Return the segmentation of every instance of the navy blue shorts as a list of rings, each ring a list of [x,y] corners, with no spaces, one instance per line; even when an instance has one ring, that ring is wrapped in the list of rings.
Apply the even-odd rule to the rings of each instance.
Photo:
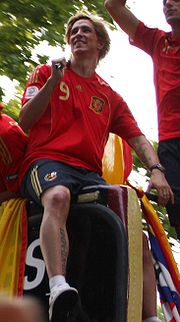
[[[46,159],[42,159],[34,162],[24,177],[22,185],[21,192],[24,197],[34,201],[39,204],[41,204],[41,194],[49,188],[54,186],[61,185],[66,187],[70,189],[72,201],[76,200],[77,196],[82,188],[87,186],[100,184],[105,185],[107,184],[103,178],[97,173],[91,171],[84,168],[72,166],[68,164],[62,162],[51,160]]]
[[[180,138],[174,138],[176,139],[172,139],[164,141],[159,142],[158,151],[158,155],[161,163],[165,168],[166,172],[165,173],[166,178],[174,194],[175,200],[175,204],[173,205],[170,203],[166,206],[170,222],[172,226],[180,225]]]

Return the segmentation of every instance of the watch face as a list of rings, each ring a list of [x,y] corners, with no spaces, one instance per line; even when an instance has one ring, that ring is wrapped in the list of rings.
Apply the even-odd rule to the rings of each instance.
[[[154,164],[151,168],[151,172],[153,169],[157,169],[164,173],[165,172],[165,168],[159,163],[156,164]]]
[[[160,164],[159,163],[158,167],[161,171],[165,171],[164,167]]]

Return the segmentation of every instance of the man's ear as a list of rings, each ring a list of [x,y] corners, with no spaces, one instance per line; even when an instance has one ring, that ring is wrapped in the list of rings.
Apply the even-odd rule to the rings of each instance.
[[[104,46],[104,42],[100,39],[99,38],[97,47],[100,51]]]

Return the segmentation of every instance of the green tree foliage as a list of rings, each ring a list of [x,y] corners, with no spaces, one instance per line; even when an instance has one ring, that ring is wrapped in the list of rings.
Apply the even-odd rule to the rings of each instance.
[[[23,93],[23,89],[19,86],[18,85],[17,94],[16,92],[16,97],[11,99],[10,100],[5,106],[3,110],[3,112],[11,117],[18,122],[19,115],[21,103],[21,98]]]
[[[91,0],[40,0],[0,0],[0,7],[0,75],[8,76],[11,80],[16,79],[22,84],[25,82],[27,73],[31,71],[36,65],[38,63],[45,63],[47,59],[47,56],[40,57],[38,62],[32,58],[32,51],[42,40],[47,40],[50,45],[55,46],[64,44],[64,29],[67,21],[71,15],[80,10],[88,10],[92,12],[97,13],[108,21],[112,21],[104,8],[103,1]]]
[[[15,89],[16,89],[16,95],[10,99],[8,103],[4,104],[3,114],[4,113],[8,115],[14,119],[14,120],[18,122],[19,115],[20,111],[21,104],[21,100],[24,90],[24,86],[22,86],[19,84],[18,84]]]
[[[19,111],[20,110],[19,107],[18,101],[15,99],[11,100],[10,100],[8,104],[7,103],[4,109],[3,108],[3,113],[7,114],[8,115],[14,119],[14,120],[18,121]]]

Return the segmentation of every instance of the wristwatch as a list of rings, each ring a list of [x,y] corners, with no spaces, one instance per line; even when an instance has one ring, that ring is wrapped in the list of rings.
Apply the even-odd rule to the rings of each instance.
[[[157,169],[161,171],[163,173],[165,173],[165,168],[159,163],[157,163],[155,164],[150,167],[150,171],[154,170],[152,169]]]

